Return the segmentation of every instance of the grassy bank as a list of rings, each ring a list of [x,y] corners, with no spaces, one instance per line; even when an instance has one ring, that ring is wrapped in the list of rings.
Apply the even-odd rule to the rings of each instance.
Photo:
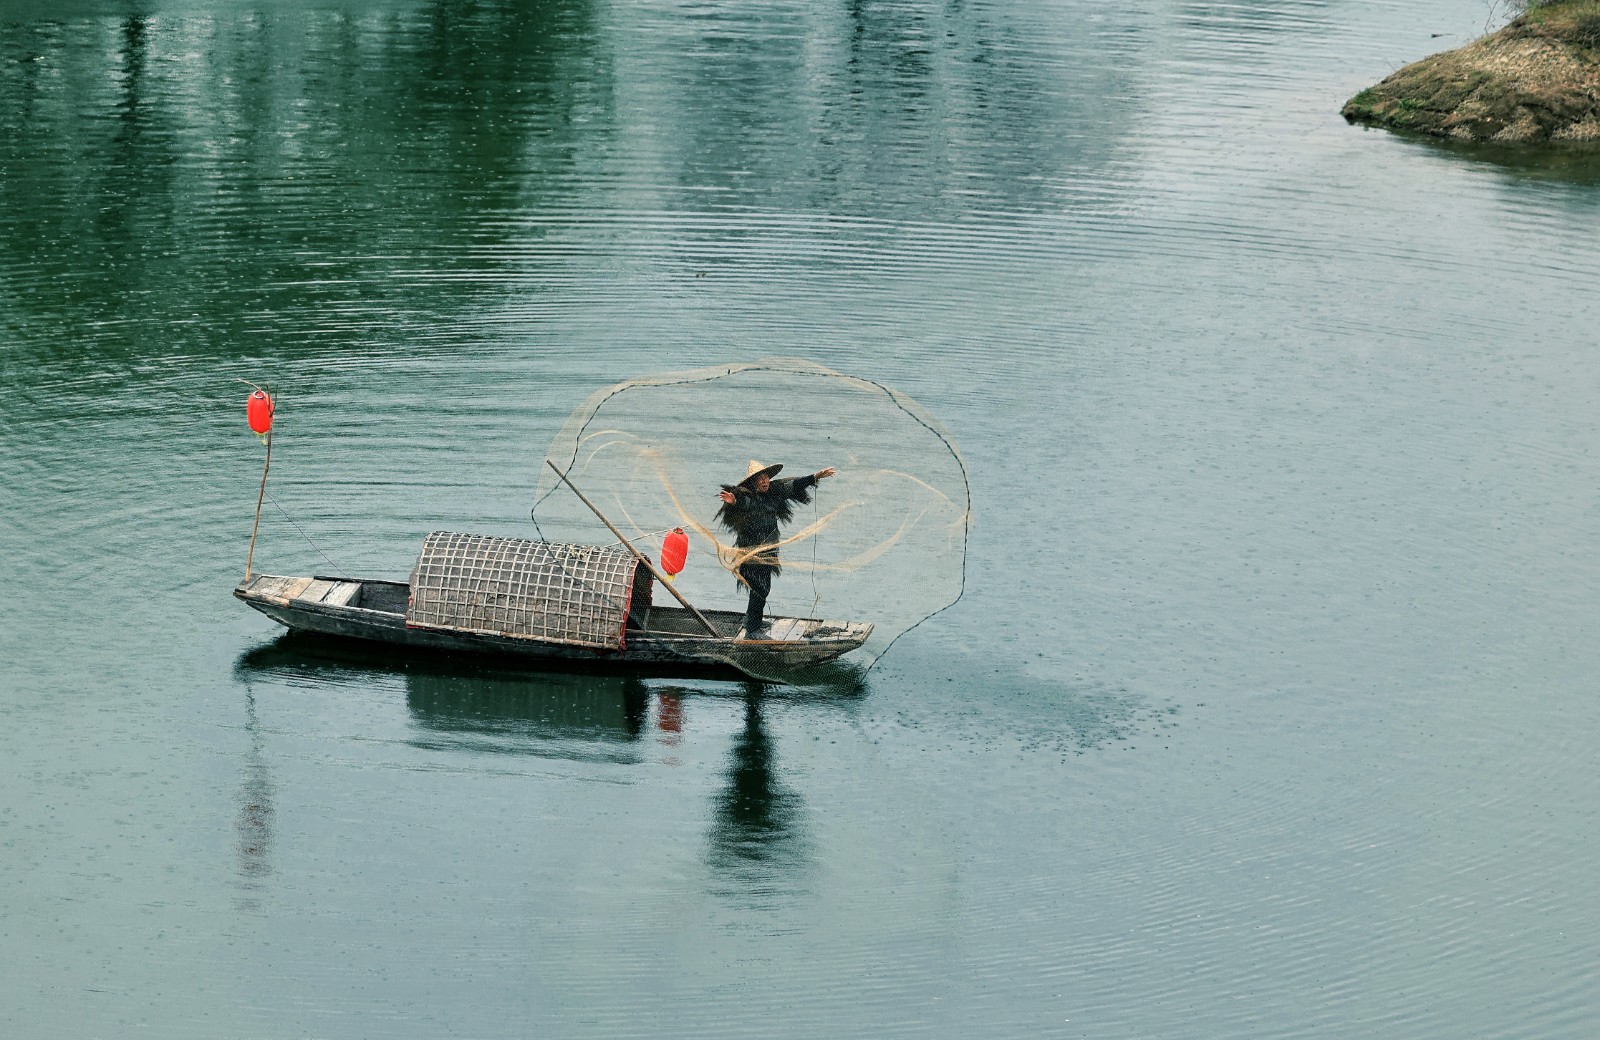
[[[1600,141],[1600,0],[1549,0],[1528,5],[1506,27],[1461,48],[1432,56],[1405,67],[1347,101],[1342,111],[1347,121],[1468,140],[1532,143],[1551,141]]]

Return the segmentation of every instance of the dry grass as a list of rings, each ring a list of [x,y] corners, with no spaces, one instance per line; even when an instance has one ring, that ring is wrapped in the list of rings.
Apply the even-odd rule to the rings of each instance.
[[[1467,140],[1526,142],[1600,139],[1600,0],[1555,0],[1530,8],[1505,28],[1457,50],[1437,54],[1406,67],[1348,101],[1343,111],[1347,120]]]

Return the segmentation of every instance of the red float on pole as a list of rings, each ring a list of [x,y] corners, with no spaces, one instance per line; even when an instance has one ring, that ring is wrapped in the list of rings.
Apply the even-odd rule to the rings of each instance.
[[[275,408],[271,397],[263,390],[258,388],[249,397],[247,403],[247,420],[252,431],[258,434],[266,434],[271,430]]]

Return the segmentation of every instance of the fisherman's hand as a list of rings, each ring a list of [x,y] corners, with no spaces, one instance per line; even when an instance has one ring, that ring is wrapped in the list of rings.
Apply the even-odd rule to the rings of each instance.
[[[733,493],[729,491],[724,490],[719,493],[720,500],[726,504],[733,504],[735,501],[735,497]]]
[[[819,480],[837,475],[834,467],[827,467],[813,475]]]

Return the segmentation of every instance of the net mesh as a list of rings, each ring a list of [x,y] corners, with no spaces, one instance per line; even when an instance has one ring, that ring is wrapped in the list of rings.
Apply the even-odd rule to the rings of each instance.
[[[764,621],[774,633],[871,633],[837,663],[819,667],[814,654],[778,641],[731,641],[704,650],[752,677],[790,683],[838,682],[840,669],[868,669],[903,633],[957,600],[963,587],[970,496],[964,463],[948,432],[920,405],[889,387],[799,359],[769,359],[762,362],[656,375],[624,382],[599,391],[572,414],[552,442],[546,456],[640,552],[657,562],[663,536],[681,526],[690,537],[689,561],[673,587],[696,609],[739,616],[747,609],[747,587],[736,574],[742,564],[775,555],[783,568],[772,583]],[[782,466],[778,482],[836,469],[791,503],[773,541],[745,545],[718,518],[721,490],[744,481],[753,463]],[[595,513],[547,465],[542,466],[532,514],[542,539],[596,543],[615,539]],[[785,618],[826,620],[823,626],[782,625]],[[656,590],[656,606],[678,607],[666,592]]]

